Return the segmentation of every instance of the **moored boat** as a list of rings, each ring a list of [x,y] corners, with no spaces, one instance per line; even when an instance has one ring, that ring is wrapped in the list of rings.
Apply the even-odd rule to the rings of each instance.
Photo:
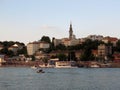
[[[72,64],[75,62],[67,61],[58,61],[57,63],[56,61],[55,68],[78,68],[74,65]]]
[[[40,69],[36,72],[39,73],[46,73],[41,69]]]
[[[89,66],[92,68],[99,68],[100,66],[96,64],[94,64]]]
[[[35,66],[31,66],[32,69],[38,69],[38,67],[34,65]]]

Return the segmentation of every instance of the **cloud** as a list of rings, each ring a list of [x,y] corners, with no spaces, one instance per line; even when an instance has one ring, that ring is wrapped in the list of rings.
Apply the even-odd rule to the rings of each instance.
[[[52,25],[54,26],[50,25],[43,25],[39,27],[39,31],[42,33],[38,34],[42,36],[45,35],[52,37],[61,38],[66,37],[66,34],[64,29],[60,27],[56,26]]]
[[[47,25],[43,25],[39,28],[41,29],[48,30],[59,30],[61,28],[54,26]]]

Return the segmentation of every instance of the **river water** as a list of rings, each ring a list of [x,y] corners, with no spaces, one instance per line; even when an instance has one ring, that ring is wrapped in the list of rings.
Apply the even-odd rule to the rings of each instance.
[[[46,72],[44,73],[36,73],[36,70],[26,67],[25,68],[15,67],[6,67],[4,68],[0,68],[0,90],[120,90],[120,69],[118,68],[80,68],[64,69],[46,68],[42,69]]]

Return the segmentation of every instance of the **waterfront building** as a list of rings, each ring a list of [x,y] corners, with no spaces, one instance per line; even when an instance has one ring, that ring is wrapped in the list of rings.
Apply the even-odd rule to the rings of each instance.
[[[36,50],[37,52],[39,48],[39,42],[31,42],[33,43],[28,43],[27,45],[27,49],[28,55],[32,55],[35,54]]]
[[[27,49],[28,55],[32,55],[36,53],[35,52],[39,51],[39,49],[48,49],[50,46],[50,44],[46,42],[41,41],[43,42],[32,42],[27,44]]]
[[[111,55],[112,53],[112,47],[111,46],[107,46],[104,44],[100,44],[98,47],[98,57],[100,57],[100,59],[104,60],[108,59],[108,55]]]

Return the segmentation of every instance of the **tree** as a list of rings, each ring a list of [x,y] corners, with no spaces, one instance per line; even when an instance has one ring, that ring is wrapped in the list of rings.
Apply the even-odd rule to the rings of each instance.
[[[49,37],[47,36],[43,36],[40,41],[42,41],[46,42],[51,43],[51,41]]]
[[[6,54],[7,56],[8,52],[8,48],[4,48],[0,51],[2,54]]]
[[[31,57],[33,62],[34,60],[35,62],[35,56],[33,55]]]
[[[24,48],[18,50],[17,53],[18,55],[21,54],[27,55],[27,51],[26,47],[22,47]]]
[[[117,44],[116,42],[116,47],[114,47],[113,51],[118,52],[120,52],[120,40],[118,40]]]
[[[0,50],[0,53],[3,54],[7,55],[11,57],[14,56],[14,52],[10,50],[7,49],[9,48],[2,48],[4,49]]]
[[[46,58],[45,56],[42,60],[45,64],[45,66],[47,66],[48,60],[47,56]]]
[[[82,45],[83,49],[86,49],[84,48],[89,47],[91,49],[97,49],[98,47],[98,45],[105,43],[101,41],[96,40],[94,41],[93,41],[89,39],[87,39]]]
[[[56,50],[66,50],[66,46],[62,44],[60,44],[56,46]]]
[[[55,50],[55,47],[54,42],[55,38],[53,36],[52,41],[50,45],[49,51],[50,49],[50,51]]]
[[[65,54],[58,54],[57,57],[58,57],[60,61],[66,61],[67,58]]]
[[[7,55],[11,57],[14,56],[14,52],[10,50],[7,52]]]
[[[80,58],[81,61],[89,61],[94,60],[94,55],[92,54],[90,49],[88,48],[86,48],[82,54]]]
[[[71,51],[73,52],[69,52],[68,55],[68,60],[71,61],[76,61],[76,59],[75,52]]]

